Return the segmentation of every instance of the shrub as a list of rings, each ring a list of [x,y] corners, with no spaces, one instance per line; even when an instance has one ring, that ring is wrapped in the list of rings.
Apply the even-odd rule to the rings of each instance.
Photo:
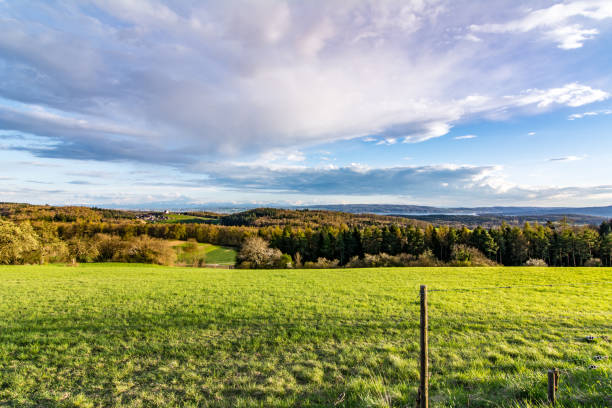
[[[196,267],[203,267],[206,263],[206,258],[205,254],[191,253],[181,253],[179,252],[178,256],[180,261],[179,262],[180,265]]]
[[[206,263],[206,254],[202,251],[198,251],[199,245],[195,239],[189,239],[185,244],[174,247],[177,253],[177,257],[180,265],[196,267],[203,267]]]
[[[538,259],[532,258],[526,261],[525,266],[544,267],[548,266],[546,262],[542,259]]]
[[[284,269],[293,267],[292,266],[292,259],[290,255],[286,254],[282,254],[277,260],[275,263],[274,267],[277,268]]]
[[[196,252],[198,248],[198,244],[196,240],[192,238],[188,240],[186,244],[184,244],[182,248],[183,252],[188,253],[192,253]]]
[[[98,250],[98,256],[96,260],[101,262],[108,261],[118,261],[120,257],[126,246],[126,241],[121,240],[118,236],[113,236],[106,234],[96,234],[93,238]]]
[[[125,262],[146,263],[165,265],[173,265],[176,260],[176,253],[166,241],[152,238],[143,235],[136,238],[133,238],[128,241],[120,256],[120,260]]]
[[[339,264],[339,260],[329,260],[325,258],[321,257],[319,258],[318,258],[316,262],[307,262],[304,264],[304,268],[313,269],[326,269],[337,268]]]
[[[449,263],[453,266],[492,266],[497,265],[495,262],[489,259],[481,252],[477,248],[461,244],[457,244],[452,246],[451,263]]]
[[[601,259],[599,258],[591,258],[585,262],[584,266],[589,267],[601,267],[602,265]]]
[[[346,266],[347,267],[353,268],[368,267],[398,267],[409,266],[418,259],[412,255],[403,253],[396,255],[391,255],[384,253],[378,254],[365,254],[362,259],[356,256],[350,259]]]
[[[58,241],[46,242],[41,243],[38,253],[38,262],[43,263],[49,262],[52,263],[67,262],[70,258],[68,246],[66,243],[60,240],[56,240]]]
[[[440,260],[434,255],[432,251],[428,249],[426,251],[419,255],[417,259],[409,262],[408,266],[415,267],[427,267],[444,266],[444,262]]]

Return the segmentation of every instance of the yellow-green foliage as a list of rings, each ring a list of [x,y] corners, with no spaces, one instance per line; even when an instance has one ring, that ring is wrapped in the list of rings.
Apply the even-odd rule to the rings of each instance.
[[[25,407],[413,407],[418,383],[419,315],[418,290],[420,283],[429,285],[431,407],[536,407],[546,398],[546,371],[554,366],[562,369],[559,398],[560,407],[609,407],[612,393],[611,364],[612,268],[414,268],[306,270],[209,270],[124,264],[83,264],[74,268],[55,266],[0,266],[0,406]],[[585,341],[587,335],[596,336],[593,342]],[[596,362],[595,356],[609,357]]]
[[[25,222],[20,224],[16,224],[9,221],[0,219],[0,264],[17,264],[26,262],[29,255],[39,248],[39,244],[37,237],[29,223]]]

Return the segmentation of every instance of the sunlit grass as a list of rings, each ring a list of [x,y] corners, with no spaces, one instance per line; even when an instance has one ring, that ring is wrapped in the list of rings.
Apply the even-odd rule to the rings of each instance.
[[[429,285],[431,400],[434,407],[537,406],[546,398],[546,371],[553,366],[562,369],[559,406],[611,406],[611,355],[612,270],[600,268],[413,268],[341,270],[211,270],[111,264],[97,264],[74,267],[46,266],[0,267],[0,406],[29,407],[167,406],[256,407],[320,406],[359,407],[414,406],[418,381],[418,286]],[[506,289],[485,289],[492,286],[518,286]],[[588,334],[597,337],[593,343],[584,340]],[[451,288],[480,290],[432,291]],[[595,356],[609,357],[595,362]]]
[[[178,255],[177,260],[180,264],[192,264],[196,260],[202,259],[206,264],[225,265],[234,265],[236,261],[237,252],[235,248],[227,247],[205,243],[197,243],[196,245],[195,251],[189,252],[185,252],[186,242],[182,241],[174,241],[173,243]]]

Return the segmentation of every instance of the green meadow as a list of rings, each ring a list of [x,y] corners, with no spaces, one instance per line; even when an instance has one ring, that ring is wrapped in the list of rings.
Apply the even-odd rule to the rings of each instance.
[[[193,243],[194,247],[194,250],[188,252],[184,250],[188,247],[188,243],[183,241],[175,241],[173,246],[177,251],[177,262],[182,263],[191,264],[195,260],[201,259],[209,264],[224,265],[234,265],[236,261],[237,252],[235,248],[227,247],[205,243]]]
[[[188,224],[193,223],[199,224],[200,223],[210,223],[214,224],[218,223],[218,219],[214,218],[194,215],[181,214],[172,213],[164,216],[168,219],[158,221],[159,223],[166,224],[171,224],[184,223]]]
[[[546,397],[546,371],[554,366],[561,369],[558,407],[608,407],[612,405],[612,268],[417,268],[306,270],[219,270],[120,264],[85,264],[78,266],[0,266],[0,407],[414,407],[418,383],[419,321],[418,285],[429,285],[430,356],[430,398],[432,407],[498,407],[539,406]]]

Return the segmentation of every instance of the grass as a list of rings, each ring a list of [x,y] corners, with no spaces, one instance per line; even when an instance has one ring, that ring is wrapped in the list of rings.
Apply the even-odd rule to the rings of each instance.
[[[158,221],[158,223],[166,224],[189,223],[203,223],[216,224],[220,220],[213,218],[198,216],[182,214],[177,214],[171,213],[164,216],[168,219]]]
[[[193,260],[204,259],[207,264],[220,265],[233,265],[235,264],[237,252],[234,248],[221,246],[205,243],[197,243],[197,247],[195,251],[189,252],[184,251],[188,243],[184,241],[172,241],[171,243],[177,251],[177,262],[182,263],[193,264]]]
[[[612,282],[611,268],[411,268],[344,270],[212,270],[112,264],[94,264],[75,267],[49,266],[0,266],[0,407],[281,407],[414,407],[418,378],[418,286],[426,283],[430,289],[466,288],[465,291],[430,291],[430,394],[432,407],[537,406],[546,396],[546,370],[554,366],[566,371],[561,374],[559,407],[608,407],[612,405],[611,355],[611,335],[612,284],[587,282]],[[511,286],[515,288],[491,290],[467,290],[471,287]],[[592,343],[584,340],[586,334],[598,337]],[[607,356],[608,360],[594,361],[596,355]]]

